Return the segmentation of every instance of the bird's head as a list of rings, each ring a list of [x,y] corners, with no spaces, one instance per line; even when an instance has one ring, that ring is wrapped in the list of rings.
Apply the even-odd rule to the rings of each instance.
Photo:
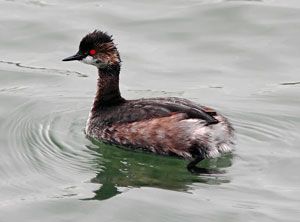
[[[79,47],[79,51],[74,55],[66,58],[61,61],[68,61],[77,60],[87,64],[93,65],[101,69],[106,69],[112,66],[120,65],[121,60],[117,49],[114,43],[111,35],[109,35],[105,32],[99,31],[100,30],[95,30],[84,37],[81,41]]]

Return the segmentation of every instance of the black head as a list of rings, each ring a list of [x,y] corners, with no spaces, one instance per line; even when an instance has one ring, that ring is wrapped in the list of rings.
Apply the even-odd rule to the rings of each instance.
[[[86,35],[81,41],[79,47],[79,51],[74,55],[63,59],[63,61],[69,61],[76,60],[81,61],[85,63],[97,66],[99,68],[106,68],[111,65],[120,65],[120,57],[116,47],[113,42],[112,36],[107,34],[108,33],[97,30],[96,29],[95,31]]]

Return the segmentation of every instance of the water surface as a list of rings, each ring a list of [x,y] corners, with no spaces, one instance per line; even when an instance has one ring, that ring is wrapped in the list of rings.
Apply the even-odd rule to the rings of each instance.
[[[300,124],[300,60],[300,1],[267,0],[263,1],[222,0],[132,1],[95,1],[1,0],[0,27],[0,187],[0,221],[169,221],[299,221],[300,211],[300,179],[298,170],[300,166],[299,136]],[[90,107],[94,96],[97,76],[95,68],[78,63],[64,63],[60,60],[74,53],[82,36],[96,28],[105,30],[114,35],[122,57],[121,89],[124,97],[131,99],[143,97],[168,96],[184,97],[218,109],[232,121],[236,129],[237,141],[236,150],[231,154],[202,162],[202,166],[222,170],[222,175],[192,175],[185,170],[186,161],[137,152],[132,152],[87,139],[83,132]]]

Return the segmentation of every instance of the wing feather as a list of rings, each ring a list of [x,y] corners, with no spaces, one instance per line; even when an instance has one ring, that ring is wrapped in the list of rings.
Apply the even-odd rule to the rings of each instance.
[[[179,113],[186,114],[187,118],[200,119],[206,121],[206,125],[215,124],[219,121],[213,117],[217,113],[212,109],[199,105],[188,100],[174,97],[170,97],[168,98],[155,98],[134,100],[130,100],[126,101],[121,105],[115,106],[105,107],[95,116],[97,120],[97,125],[101,126],[105,126],[114,124],[131,123],[131,122],[144,121],[150,119],[170,116],[175,113]]]

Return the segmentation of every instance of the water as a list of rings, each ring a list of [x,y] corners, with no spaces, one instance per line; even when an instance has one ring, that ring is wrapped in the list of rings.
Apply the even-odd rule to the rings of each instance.
[[[300,2],[291,0],[239,1],[235,0],[117,1],[0,0],[0,29],[0,153],[0,221],[173,221],[299,221],[300,193],[299,161],[300,99],[299,55],[300,49]],[[93,67],[78,63],[64,63],[60,60],[76,52],[81,37],[96,28],[105,30],[114,35],[123,59],[121,78],[121,89],[124,97],[131,98],[162,96],[176,96],[183,97],[217,108],[232,121],[236,129],[237,141],[236,150],[231,154],[203,162],[202,166],[224,170],[222,175],[192,175],[185,170],[186,161],[137,152],[132,152],[86,139],[83,131],[95,91],[96,71]]]

